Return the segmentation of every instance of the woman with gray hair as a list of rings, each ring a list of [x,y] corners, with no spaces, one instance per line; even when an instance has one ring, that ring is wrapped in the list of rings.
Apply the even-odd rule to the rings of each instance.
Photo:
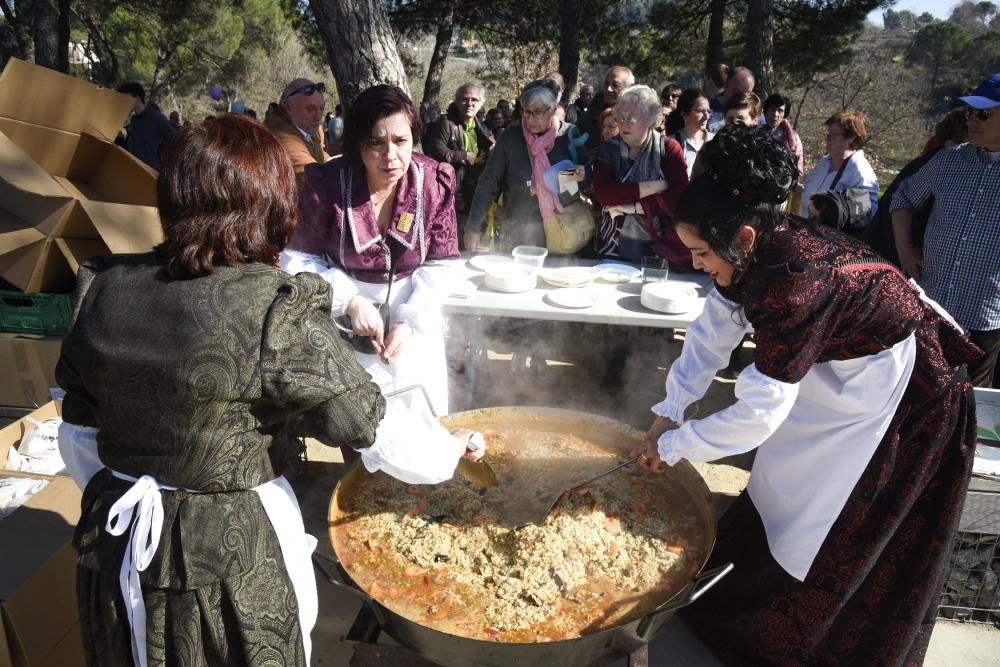
[[[569,142],[566,133],[571,126],[553,117],[559,100],[551,81],[537,80],[527,84],[520,97],[521,111],[520,124],[511,125],[499,138],[478,181],[471,207],[464,240],[466,249],[474,250],[479,247],[482,236],[487,230],[489,208],[502,194],[502,203],[495,214],[499,248],[505,251],[519,245],[546,246],[543,222],[562,209],[559,199],[545,188],[543,175],[550,166],[565,160],[572,160]],[[578,179],[583,179],[583,168],[578,167]]]
[[[597,254],[638,262],[643,256],[660,254],[677,270],[691,270],[691,254],[678,237],[672,225],[673,209],[688,180],[683,150],[675,140],[660,133],[654,128],[661,110],[661,102],[655,90],[643,85],[633,85],[619,95],[613,112],[619,127],[619,135],[602,143],[594,163],[593,184],[594,194],[603,205],[602,217],[595,240]]]

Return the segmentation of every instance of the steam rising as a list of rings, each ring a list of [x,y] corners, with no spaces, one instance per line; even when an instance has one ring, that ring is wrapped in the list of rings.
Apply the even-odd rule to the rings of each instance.
[[[450,400],[452,412],[486,407],[522,405],[570,409],[611,417],[644,431],[652,421],[651,406],[663,399],[667,370],[680,353],[683,341],[681,332],[663,329],[518,319],[450,315],[447,319]],[[733,403],[732,385],[715,382],[702,403],[702,416]]]

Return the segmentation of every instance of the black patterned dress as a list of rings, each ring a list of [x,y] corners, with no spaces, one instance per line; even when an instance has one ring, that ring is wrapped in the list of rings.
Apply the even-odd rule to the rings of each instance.
[[[329,286],[315,275],[292,276],[260,264],[216,268],[212,275],[188,280],[166,281],[153,254],[88,263],[79,272],[73,321],[64,341],[56,378],[67,393],[62,414],[67,423],[96,430],[100,461],[106,466],[86,485],[75,542],[79,552],[77,590],[86,658],[89,665],[132,665],[131,633],[118,577],[129,534],[115,537],[104,530],[110,508],[133,483],[112,475],[111,470],[136,478],[150,474],[163,484],[193,491],[160,491],[164,518],[159,547],[149,566],[139,574],[145,604],[148,665],[306,665],[297,601],[274,530],[258,494],[250,490],[276,478],[270,451],[280,436],[313,436],[330,445],[370,446],[384,411],[384,399],[331,324]]]
[[[964,363],[977,358],[978,349],[934,311],[895,270],[861,244],[834,231],[790,218],[758,246],[751,264],[738,284],[718,290],[730,302],[739,306],[756,333],[756,372],[783,383],[797,384],[823,362],[866,359],[914,337],[916,350],[912,373],[885,432],[849,494],[802,580],[790,575],[773,557],[762,517],[746,490],[719,522],[717,543],[709,566],[733,562],[736,569],[685,612],[695,630],[728,665],[921,665],[935,618],[952,539],[957,528],[975,448],[975,407]],[[839,470],[807,470],[803,484],[821,486]],[[840,408],[833,400],[828,410]]]

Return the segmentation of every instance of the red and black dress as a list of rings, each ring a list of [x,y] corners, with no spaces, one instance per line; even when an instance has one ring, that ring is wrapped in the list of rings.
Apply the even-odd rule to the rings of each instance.
[[[703,394],[716,370],[724,366],[730,351],[752,325],[757,341],[756,361],[737,379],[735,405],[707,418],[686,423],[659,438],[660,457],[671,464],[682,458],[704,461],[758,448],[748,488],[721,520],[710,565],[734,562],[736,569],[687,611],[694,628],[726,663],[790,665],[916,665],[922,662],[933,625],[953,534],[957,527],[975,449],[975,407],[965,365],[980,353],[919,290],[865,246],[834,231],[788,217],[769,237],[761,239],[741,280],[708,296],[704,313],[688,332],[684,351],[667,376],[667,398],[652,410],[681,423],[684,408]]]

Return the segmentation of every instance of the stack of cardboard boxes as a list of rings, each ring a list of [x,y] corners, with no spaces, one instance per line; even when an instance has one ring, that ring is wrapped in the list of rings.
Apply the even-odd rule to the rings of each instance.
[[[113,143],[135,103],[132,98],[41,67],[12,59],[0,75],[0,278],[23,292],[71,292],[79,264],[91,256],[149,251],[161,240],[161,231],[155,207],[156,172]],[[0,406],[35,407],[47,402],[62,339],[52,336],[0,333]]]
[[[65,476],[49,476],[3,470],[10,449],[18,447],[30,423],[26,418],[0,429],[0,478],[26,478],[44,480],[46,485],[11,514],[0,521],[0,667],[74,667],[84,665],[75,592],[76,553],[70,542],[81,511],[81,493],[72,479]],[[29,415],[33,420],[40,421],[61,415],[59,403],[50,402]]]

